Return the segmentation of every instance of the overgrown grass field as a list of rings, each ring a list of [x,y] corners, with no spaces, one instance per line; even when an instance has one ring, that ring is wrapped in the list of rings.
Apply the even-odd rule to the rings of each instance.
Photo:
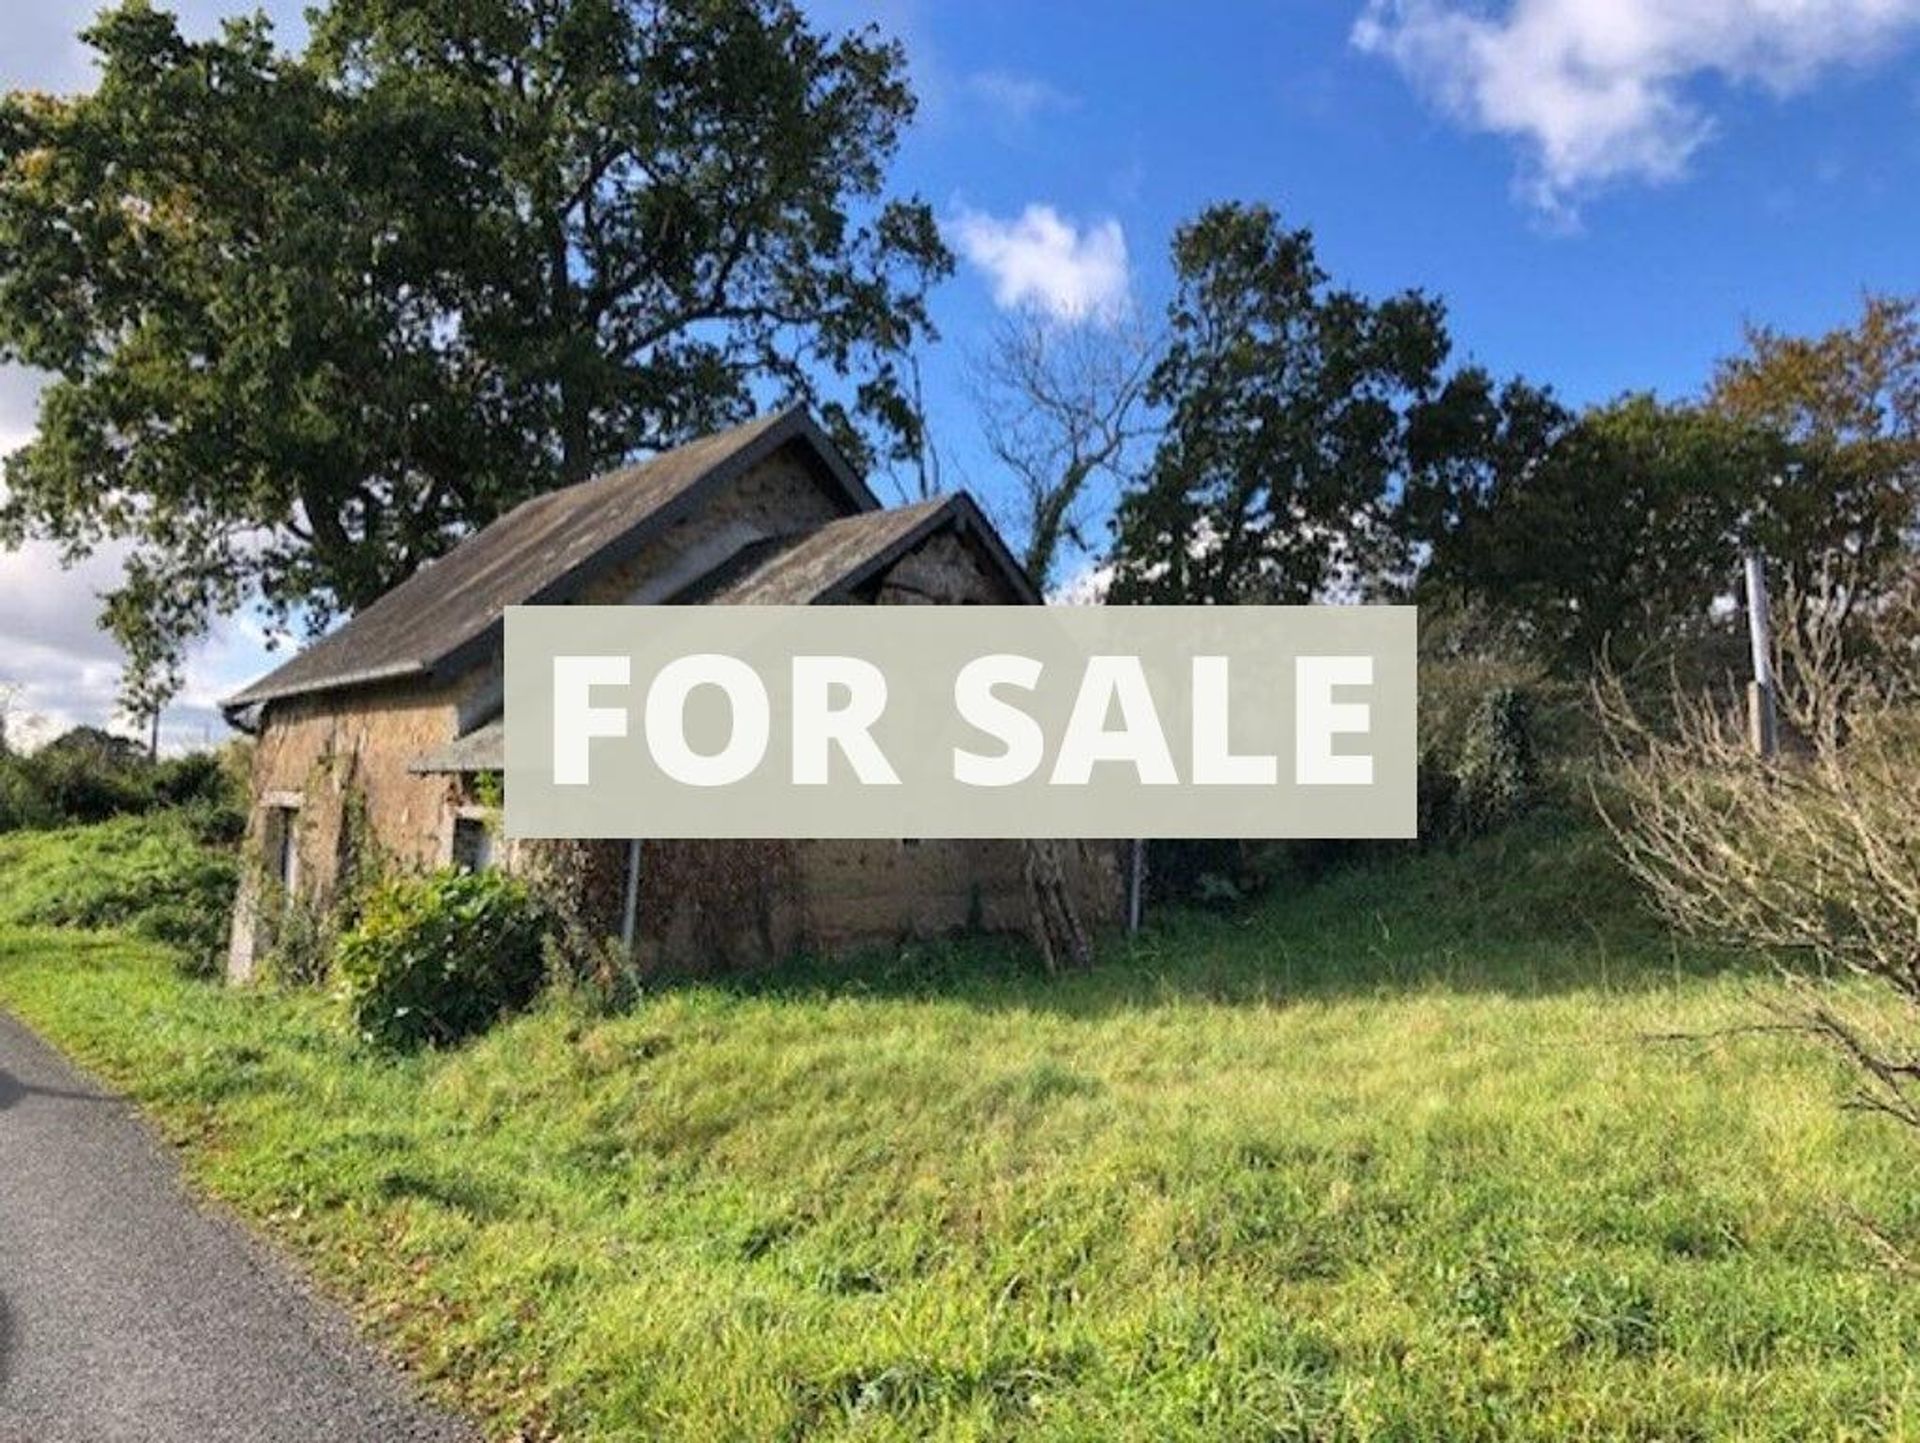
[[[1676,949],[1637,917],[1590,835],[1538,826],[1464,851],[1346,873],[1240,916],[1171,918],[1088,975],[1049,981],[1010,953],[977,946],[663,991],[610,1020],[557,1000],[458,1051],[388,1061],[358,1047],[324,998],[229,991],[181,978],[162,947],[126,936],[0,927],[0,1002],[146,1104],[183,1148],[191,1177],[281,1238],[382,1337],[501,1439],[1095,1439],[1870,1438],[1920,1436],[1920,1286],[1902,1259],[1920,1253],[1916,1139],[1841,1106],[1850,1084],[1837,1064],[1788,1038],[1735,1032],[1679,1043],[1650,1034],[1716,1034],[1755,1020],[1773,985],[1763,972]]]

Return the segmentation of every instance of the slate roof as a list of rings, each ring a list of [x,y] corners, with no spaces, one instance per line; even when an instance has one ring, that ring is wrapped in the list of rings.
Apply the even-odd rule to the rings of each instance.
[[[565,602],[595,576],[631,555],[662,528],[702,505],[710,492],[787,445],[802,445],[825,485],[840,496],[850,514],[802,532],[751,543],[669,599],[680,604],[773,605],[840,601],[935,532],[947,527],[981,547],[1021,601],[1039,603],[1038,592],[979,508],[965,493],[884,510],[803,410],[794,409],[708,437],[642,463],[526,502],[383,596],[331,634],[222,703],[229,719],[240,725],[249,710],[272,700],[396,679],[454,673],[491,646],[508,605]],[[500,724],[493,720],[412,764],[415,771],[460,773],[499,767]]]
[[[1003,547],[970,496],[959,494],[841,518],[803,533],[758,543],[672,599],[677,602],[722,605],[807,605],[840,600],[934,532],[949,526],[985,540],[1016,592],[1025,600],[1038,601],[1030,582]]]
[[[706,492],[789,444],[803,444],[824,481],[842,493],[849,511],[875,511],[879,504],[803,409],[793,408],[676,448],[639,464],[532,498],[391,590],[339,628],[222,703],[229,715],[272,699],[430,673],[487,639],[509,605],[561,601],[699,503]]]
[[[410,763],[407,770],[416,774],[456,774],[505,770],[505,744],[504,717],[496,716],[493,720]]]

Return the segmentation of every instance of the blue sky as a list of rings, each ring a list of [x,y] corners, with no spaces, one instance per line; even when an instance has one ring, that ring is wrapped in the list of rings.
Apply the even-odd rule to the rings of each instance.
[[[1668,94],[1692,114],[1663,122],[1677,137],[1712,130],[1670,171],[1655,140],[1619,121],[1603,139],[1612,155],[1653,148],[1645,169],[1608,176],[1603,160],[1566,170],[1551,198],[1540,198],[1540,143],[1532,132],[1494,134],[1437,99],[1431,85],[1353,40],[1361,4],[1130,5],[1125,23],[1090,23],[1085,10],[988,1],[905,11],[933,84],[927,114],[904,155],[900,174],[948,215],[966,206],[1007,219],[1040,202],[1080,229],[1117,220],[1141,297],[1165,298],[1167,237],[1176,224],[1216,198],[1262,199],[1316,232],[1324,264],[1343,282],[1377,292],[1415,284],[1446,297],[1460,351],[1500,371],[1520,370],[1582,403],[1643,386],[1678,395],[1697,388],[1749,319],[1797,330],[1835,325],[1856,308],[1861,290],[1920,288],[1920,78],[1908,27],[1891,24],[1805,76],[1784,80],[1747,61],[1732,73],[1703,64],[1675,77]],[[949,338],[964,347],[992,304],[980,272],[964,267],[938,312]],[[1024,118],[976,82],[983,76],[1039,86]],[[1568,0],[1533,10],[1632,11],[1636,0]],[[1689,0],[1649,3],[1648,11],[1685,12]],[[1869,6],[1813,4],[1802,10],[1842,12]],[[1550,98],[1535,126],[1554,134]],[[1700,11],[1760,8],[1708,3]]]
[[[1318,235],[1322,261],[1340,282],[1374,292],[1419,285],[1447,299],[1459,356],[1546,382],[1580,404],[1641,387],[1679,396],[1697,389],[1749,320],[1804,332],[1846,321],[1864,290],[1920,290],[1920,0],[1280,0],[1105,6],[978,0],[813,0],[825,24],[876,23],[907,43],[923,108],[894,176],[935,205],[963,262],[934,305],[944,340],[925,360],[936,434],[954,475],[994,502],[998,479],[984,459],[960,374],[1003,310],[1025,306],[1090,325],[1132,306],[1150,317],[1166,299],[1166,243],[1173,227],[1214,199],[1264,200]],[[113,557],[69,573],[37,549],[0,560],[0,678],[23,688],[22,706],[54,723],[101,719],[110,704],[115,655],[86,624]],[[0,84],[65,88],[85,83],[84,59],[69,38],[91,6],[58,0],[10,9],[0,24]],[[219,736],[210,702],[271,661],[244,617],[202,651],[169,733],[178,744]],[[0,373],[0,449],[31,432],[32,378]],[[197,0],[183,8],[196,27],[227,6]]]

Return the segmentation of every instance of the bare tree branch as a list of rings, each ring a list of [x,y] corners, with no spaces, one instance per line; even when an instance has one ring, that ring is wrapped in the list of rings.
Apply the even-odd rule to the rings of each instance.
[[[1624,860],[1659,911],[1682,930],[1777,958],[1793,1000],[1780,1008],[1784,1027],[1817,1036],[1847,1060],[1861,1080],[1856,1104],[1920,1129],[1920,816],[1915,779],[1920,773],[1920,714],[1912,707],[1913,671],[1896,653],[1875,647],[1870,665],[1841,641],[1851,629],[1852,581],[1838,566],[1827,568],[1814,587],[1791,586],[1779,600],[1777,675],[1792,744],[1772,759],[1753,754],[1735,696],[1672,694],[1669,718],[1656,724],[1617,674],[1604,674],[1594,692],[1614,762],[1598,799]],[[1832,985],[1836,973],[1880,985],[1901,1002],[1896,1021],[1858,991]]]
[[[1022,561],[1043,589],[1051,582],[1064,546],[1090,551],[1089,531],[1135,466],[1138,449],[1157,429],[1145,401],[1146,384],[1160,348],[1153,337],[1132,323],[1109,327],[1089,322],[1065,326],[1030,313],[1003,321],[985,349],[970,359],[968,385],[987,450],[1019,485]]]

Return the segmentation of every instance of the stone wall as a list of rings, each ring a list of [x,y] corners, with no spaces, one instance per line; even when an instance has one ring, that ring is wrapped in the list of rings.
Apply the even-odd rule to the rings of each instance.
[[[683,967],[776,960],[799,949],[825,950],[968,931],[1024,932],[1028,921],[1021,843],[929,840],[772,843],[646,842],[640,854],[636,941],[642,961]],[[450,857],[454,820],[471,792],[458,777],[414,775],[409,765],[488,718],[499,703],[500,657],[445,683],[377,686],[269,704],[254,753],[248,877],[236,909],[228,971],[238,980],[253,975],[260,896],[256,874],[273,849],[281,819],[294,815],[300,893],[324,905],[335,894],[344,866],[361,850],[373,861],[405,867],[442,866]],[[799,455],[783,450],[584,589],[583,604],[639,604],[663,601],[752,541],[821,524],[843,512]],[[877,604],[981,604],[1019,601],[973,543],[943,531],[895,563],[866,593]],[[1121,917],[1123,872],[1110,846],[1070,847],[1069,869],[1089,925],[1108,925]],[[627,844],[608,841],[582,851],[581,884],[590,915],[615,934],[624,920]]]
[[[407,768],[418,757],[442,746],[455,735],[459,708],[468,695],[498,683],[490,667],[479,667],[453,682],[423,689],[398,684],[282,701],[269,706],[253,752],[252,787],[254,801],[245,844],[243,878],[230,945],[229,974],[240,981],[253,976],[261,889],[258,871],[268,865],[275,827],[284,825],[290,803],[301,898],[323,907],[332,901],[344,867],[385,862],[404,867],[432,867],[448,857],[459,787],[452,777],[415,775]]]
[[[637,933],[642,960],[678,968],[770,963],[799,950],[830,952],[870,944],[950,936],[972,931],[1024,934],[1030,921],[1022,842],[1001,840],[818,840],[795,843],[780,866],[767,865],[751,851],[766,844],[647,842],[641,852]],[[1013,604],[1020,600],[972,542],[942,531],[897,561],[869,588],[875,604]],[[1088,927],[1111,928],[1124,920],[1124,866],[1112,843],[1071,843],[1065,859],[1069,882]],[[756,868],[769,879],[750,907],[740,904],[732,877]],[[734,924],[716,930],[715,922],[728,915]]]
[[[586,587],[578,600],[582,605],[658,604],[693,583],[750,543],[817,527],[846,513],[846,503],[831,498],[803,459],[787,447],[742,476],[696,513],[679,519],[634,555]]]
[[[652,841],[642,843],[637,888],[637,954],[642,967],[701,972],[772,964],[799,952],[836,953],[864,946],[976,934],[1024,935],[1031,919],[1024,875],[1024,843],[1005,840],[812,840],[787,843]],[[1094,931],[1111,930],[1124,920],[1123,868],[1118,843],[1069,842],[1065,867],[1085,924]],[[608,889],[600,912],[612,931],[623,909]],[[605,844],[618,852],[623,876],[625,844]],[[599,871],[613,871],[612,857]]]

